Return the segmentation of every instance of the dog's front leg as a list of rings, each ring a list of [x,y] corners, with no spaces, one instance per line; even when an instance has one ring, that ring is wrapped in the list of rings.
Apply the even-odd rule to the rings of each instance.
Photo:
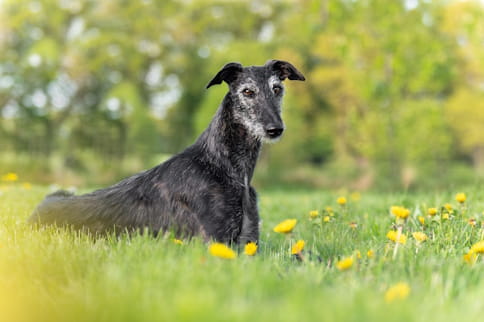
[[[239,236],[238,241],[239,245],[244,245],[250,242],[258,243],[259,239],[259,219],[257,203],[257,196],[255,191],[251,186],[247,186],[245,194],[242,202],[244,215],[243,216],[241,232]]]

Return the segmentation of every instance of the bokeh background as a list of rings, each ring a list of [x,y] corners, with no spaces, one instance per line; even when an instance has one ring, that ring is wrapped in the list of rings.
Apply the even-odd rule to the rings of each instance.
[[[302,187],[364,189],[427,189],[480,182],[484,176],[484,9],[482,1],[378,0],[277,0],[269,1],[147,0],[133,1],[111,0],[0,0],[0,173],[15,172],[24,180],[36,183],[55,183],[63,185],[102,185],[155,165],[193,142],[208,124],[227,89],[225,84],[205,90],[205,85],[226,62],[236,61],[249,65],[261,65],[273,58],[290,61],[306,75],[307,82],[288,82],[283,114],[288,129],[279,143],[264,147],[256,173],[255,184],[264,187]]]

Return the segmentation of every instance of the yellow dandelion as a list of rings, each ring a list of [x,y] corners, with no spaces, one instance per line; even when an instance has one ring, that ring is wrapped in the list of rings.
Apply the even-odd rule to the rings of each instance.
[[[325,216],[323,219],[324,222],[329,222],[330,221],[330,217],[329,216]]]
[[[352,201],[358,202],[361,198],[361,194],[358,192],[355,192],[351,193],[350,197]]]
[[[471,247],[470,252],[475,253],[484,253],[484,240],[476,243]]]
[[[399,206],[392,206],[391,209],[391,213],[398,218],[405,219],[409,216],[410,212],[410,210],[406,208]]]
[[[178,239],[174,238],[176,239],[173,239],[173,243],[177,244],[178,245],[183,245],[184,244],[182,240]]]
[[[296,219],[288,219],[283,221],[274,227],[273,231],[278,233],[282,233],[286,234],[292,232],[292,231],[296,225],[297,221]]]
[[[311,210],[309,213],[310,218],[314,218],[318,217],[319,213],[319,211],[317,210]]]
[[[334,211],[333,208],[328,206],[328,207],[325,208],[326,212],[330,213],[328,214],[333,214]]]
[[[353,258],[351,257],[347,257],[341,260],[336,262],[336,266],[338,270],[343,271],[348,269],[352,267],[353,263]]]
[[[463,256],[464,261],[469,264],[473,264],[475,263],[477,259],[477,255],[471,251],[469,252]]]
[[[417,242],[423,242],[427,240],[428,238],[428,237],[425,233],[421,232],[416,232],[412,233],[412,235]]]
[[[468,220],[468,224],[473,227],[475,227],[477,223],[476,220],[477,219],[471,218]]]
[[[236,258],[236,253],[230,248],[224,244],[220,243],[214,243],[209,246],[209,251],[211,255],[217,257],[227,259],[232,259]]]
[[[347,201],[348,200],[344,197],[342,196],[338,198],[337,199],[337,203],[342,206],[346,205]]]
[[[292,246],[291,253],[293,255],[300,254],[304,248],[305,244],[304,240],[299,240]]]
[[[423,216],[419,216],[418,218],[418,222],[419,221],[421,225],[425,225],[425,218]]]
[[[444,207],[448,212],[452,211],[453,208],[451,204],[447,203],[445,205],[444,203]]]
[[[30,183],[26,182],[22,184],[22,186],[25,190],[29,190],[33,187],[32,186]]]
[[[361,259],[362,257],[361,252],[358,250],[356,250],[355,253],[355,255],[357,259]]]
[[[384,297],[386,302],[392,302],[395,300],[402,300],[408,297],[408,296],[410,292],[410,288],[408,284],[404,282],[400,282],[390,287],[386,292]]]
[[[429,216],[434,216],[436,215],[438,211],[437,208],[428,208],[427,212]]]
[[[367,251],[367,257],[371,259],[374,258],[375,255],[373,249],[372,251],[371,249]]]
[[[397,243],[404,244],[405,244],[407,240],[407,236],[401,233],[399,235],[399,232],[397,231],[392,230],[387,233],[386,237],[392,241]]]
[[[355,229],[359,226],[358,225],[356,222],[350,222],[349,224],[350,228]]]
[[[18,175],[16,173],[10,172],[3,175],[2,174],[1,181],[8,182],[14,182],[18,180]]]
[[[248,255],[249,256],[253,256],[257,252],[257,248],[258,248],[257,244],[253,242],[250,242],[246,244],[244,250],[244,254]]]
[[[444,213],[442,216],[442,219],[446,220],[450,220],[448,219],[450,218],[448,213]]]
[[[455,200],[459,202],[460,203],[464,203],[466,201],[466,197],[465,193],[457,193],[455,197]]]

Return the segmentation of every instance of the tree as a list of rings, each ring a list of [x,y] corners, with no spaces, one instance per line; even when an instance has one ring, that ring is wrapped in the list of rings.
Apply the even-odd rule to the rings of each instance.
[[[446,115],[457,139],[461,152],[471,156],[474,166],[481,171],[484,171],[484,133],[481,128],[484,123],[484,93],[482,85],[484,81],[484,49],[482,45],[482,36],[484,32],[484,23],[482,19],[484,8],[482,4],[478,2],[467,1],[451,3],[446,8],[442,28],[456,42],[459,61],[458,78],[456,89],[452,94],[447,104]]]

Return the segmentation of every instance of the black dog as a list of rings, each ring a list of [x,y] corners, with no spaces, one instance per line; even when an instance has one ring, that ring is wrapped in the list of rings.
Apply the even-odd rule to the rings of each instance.
[[[255,190],[250,185],[262,141],[273,141],[280,137],[284,129],[280,113],[283,90],[282,81],[286,79],[295,80],[305,80],[304,76],[291,64],[285,61],[273,60],[262,66],[244,67],[237,63],[230,63],[224,66],[206,87],[225,82],[229,85],[229,90],[210,124],[193,145],[160,165],[126,179],[113,186],[77,197],[63,190],[48,196],[35,210],[29,220],[33,223],[67,225],[79,229],[86,229],[95,234],[114,230],[118,232],[147,229],[155,234],[172,230],[178,237],[200,235],[206,240],[211,239],[227,243],[259,242],[259,220]]]

